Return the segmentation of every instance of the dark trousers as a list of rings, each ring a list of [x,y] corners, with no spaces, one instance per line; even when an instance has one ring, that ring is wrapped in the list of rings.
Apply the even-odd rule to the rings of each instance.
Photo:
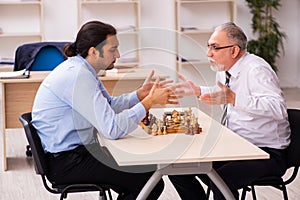
[[[277,176],[281,176],[285,173],[286,169],[286,155],[284,150],[280,150],[268,148],[260,148],[270,154],[270,159],[253,160],[235,161],[214,162],[213,167],[216,171],[221,177],[227,185],[232,192],[236,199],[239,199],[239,194],[237,190],[249,185],[253,181],[263,176],[273,175]],[[210,185],[212,189],[214,195],[214,199],[218,200],[225,199],[222,194],[218,189],[209,179],[207,175],[176,175],[174,176],[169,176],[170,181],[172,182],[182,200],[197,200],[206,199],[206,195],[200,183],[195,177],[198,176],[206,185]]]
[[[96,143],[91,145],[80,146],[73,150],[56,154],[48,154],[49,169],[48,178],[54,185],[57,185],[71,183],[83,183],[106,184],[119,194],[119,199],[135,199],[138,194],[156,169],[156,166],[141,166],[119,167],[105,147],[104,149]],[[157,199],[163,190],[164,186],[163,180],[160,181],[149,195],[148,199]]]

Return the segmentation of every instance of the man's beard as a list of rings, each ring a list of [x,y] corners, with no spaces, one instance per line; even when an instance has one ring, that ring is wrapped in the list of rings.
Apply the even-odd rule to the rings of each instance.
[[[224,71],[225,69],[224,68],[225,66],[221,64],[217,63],[217,62],[210,58],[209,59],[211,71],[212,70],[216,72],[220,71]]]
[[[106,69],[106,70],[110,70],[114,68],[114,65],[115,61],[111,63]]]

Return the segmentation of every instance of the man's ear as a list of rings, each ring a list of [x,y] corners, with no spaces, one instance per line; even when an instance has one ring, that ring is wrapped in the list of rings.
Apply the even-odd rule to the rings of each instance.
[[[96,48],[92,47],[90,47],[88,51],[88,54],[89,56],[96,55]]]
[[[240,47],[236,45],[234,46],[233,46],[232,50],[231,54],[232,52],[232,57],[235,58],[239,55],[240,49]]]

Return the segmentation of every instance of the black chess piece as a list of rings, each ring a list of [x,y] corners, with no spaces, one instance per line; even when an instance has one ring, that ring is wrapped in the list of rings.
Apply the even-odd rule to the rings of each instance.
[[[150,123],[149,116],[149,112],[147,112],[145,118],[141,121],[145,124],[144,125],[148,126]]]

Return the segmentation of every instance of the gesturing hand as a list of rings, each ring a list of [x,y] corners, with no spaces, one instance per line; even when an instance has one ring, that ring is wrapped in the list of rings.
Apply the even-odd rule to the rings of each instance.
[[[178,83],[172,86],[171,87],[171,88],[175,94],[176,95],[179,97],[182,96],[190,96],[194,95],[196,96],[200,96],[201,93],[200,88],[200,87],[195,85],[192,81],[187,79],[183,76],[179,74],[178,75],[179,79],[183,81],[183,82]]]
[[[222,84],[223,83],[218,82],[217,84],[221,90],[217,92],[209,93],[201,95],[199,99],[204,102],[210,104],[235,104],[235,94],[229,87]]]
[[[152,88],[152,87],[154,83],[152,80],[154,76],[155,72],[154,70],[151,70],[150,74],[147,77],[142,85],[142,86],[138,91],[138,95],[140,100],[144,99],[149,93]],[[168,84],[172,83],[174,81],[172,80],[166,80],[162,81],[159,81],[156,83],[158,88],[164,88],[168,86]]]
[[[142,103],[147,111],[154,105],[161,105],[163,106],[167,104],[178,104],[177,97],[175,96],[174,95],[171,89],[167,87],[159,87],[159,77],[157,77],[155,82],[152,86],[150,90],[148,95],[142,100]]]

